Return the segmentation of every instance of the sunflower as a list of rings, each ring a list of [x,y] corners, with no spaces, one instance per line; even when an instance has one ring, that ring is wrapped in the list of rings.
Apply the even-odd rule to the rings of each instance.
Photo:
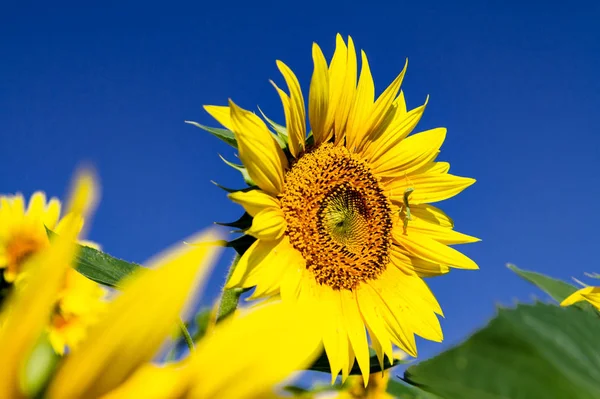
[[[578,290],[562,301],[560,305],[563,306],[568,306],[572,305],[581,301],[585,301],[593,305],[596,309],[600,310],[600,287],[590,286],[586,286]],[[592,275],[593,278],[598,278],[598,275]]]
[[[51,245],[46,229],[50,229],[60,235],[64,233],[67,225],[74,224],[79,232],[83,226],[83,219],[68,214],[61,219],[61,202],[56,198],[47,199],[43,192],[38,191],[33,194],[26,208],[24,197],[20,194],[9,196],[0,196],[0,267],[3,271],[4,282],[11,284],[27,284],[28,277],[22,269],[28,258],[45,250]],[[51,344],[58,354],[63,354],[66,348],[74,349],[83,338],[88,327],[94,323],[105,304],[104,298],[107,293],[100,285],[84,277],[70,268],[65,275],[61,290],[57,296],[55,309],[47,328]],[[87,241],[79,241],[80,243],[98,248],[97,244]]]
[[[47,203],[44,192],[37,192],[32,195],[26,210],[24,198],[21,194],[0,197],[0,269],[3,269],[3,276],[6,282],[13,283],[20,274],[23,262],[27,257],[44,249],[50,244],[45,227],[55,230],[59,220],[61,205],[59,199],[53,198]]]
[[[441,341],[443,336],[437,315],[443,315],[438,302],[422,278],[444,274],[452,268],[477,269],[476,263],[448,245],[475,242],[479,239],[453,231],[453,222],[445,213],[430,204],[455,196],[476,180],[449,174],[449,163],[434,161],[447,134],[445,128],[438,128],[410,135],[423,114],[427,103],[409,111],[400,88],[407,66],[377,99],[367,57],[361,51],[361,69],[357,84],[357,59],[354,44],[349,36],[347,44],[338,34],[335,52],[329,66],[317,43],[312,48],[314,67],[308,97],[308,119],[312,130],[307,137],[306,112],[300,84],[290,68],[278,60],[277,65],[288,87],[289,95],[272,82],[282,101],[286,124],[284,128],[268,120],[278,133],[277,138],[259,117],[229,101],[229,106],[204,106],[207,112],[234,134],[241,160],[254,186],[250,189],[231,193],[230,199],[241,205],[254,220],[245,233],[256,239],[243,255],[227,283],[229,287],[256,287],[251,298],[281,296],[282,300],[310,310],[314,328],[318,330],[330,362],[333,379],[341,372],[345,379],[356,359],[366,381],[369,374],[369,337],[381,364],[385,356],[392,360],[392,344],[413,356],[417,355],[415,334],[432,341]]]

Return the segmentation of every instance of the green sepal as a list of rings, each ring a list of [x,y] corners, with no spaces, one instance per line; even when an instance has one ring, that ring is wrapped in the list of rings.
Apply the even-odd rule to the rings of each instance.
[[[245,252],[256,240],[255,238],[249,235],[244,235],[239,237],[225,243],[225,246],[233,248],[241,257]]]
[[[600,335],[600,321],[596,316],[573,307],[560,307],[539,302],[532,305],[520,304],[514,309],[499,309],[497,316],[485,327],[474,334],[463,343],[431,359],[410,367],[404,374],[405,381],[443,398],[478,399],[489,398],[600,398],[600,345],[597,340]]]
[[[545,275],[538,273],[521,269],[511,263],[506,266],[520,277],[539,288],[559,303],[575,292],[580,289],[580,288],[560,280],[555,279]],[[595,313],[594,307],[587,302],[583,301],[570,305],[578,308]]]
[[[307,368],[307,370],[317,371],[321,372],[330,373],[331,369],[329,361],[327,356],[324,351],[316,360],[312,365]],[[377,356],[371,348],[370,350],[371,355],[370,358],[370,369],[369,374],[383,371],[382,369]],[[387,357],[384,357],[383,370],[388,369],[400,364],[406,363],[406,362],[395,358],[393,363],[390,363]],[[356,361],[350,372],[350,375],[362,375],[361,371],[357,362]]]
[[[222,156],[219,153],[219,156],[222,160],[224,162],[229,166],[239,171],[242,175],[244,180],[247,184],[251,186],[255,186],[255,184],[250,177],[248,173],[248,171],[243,165],[239,165],[231,162],[227,160]]]
[[[22,392],[26,397],[31,398],[42,397],[43,393],[47,387],[62,357],[55,352],[50,342],[46,333],[42,333],[33,349],[24,362],[20,373],[19,384]]]
[[[208,326],[211,320],[212,314],[212,308],[203,308],[197,313],[195,317],[196,329],[193,335],[192,335],[194,342],[198,342],[206,333],[208,329]]]
[[[229,193],[233,193],[239,191],[241,191],[240,190],[228,188],[228,187],[223,186],[216,182],[211,180],[211,184],[212,183],[219,188]]]
[[[142,266],[119,259],[101,251],[82,245],[76,244],[77,248],[74,265],[77,271],[89,279],[101,284],[112,287],[117,287],[122,279],[130,275]],[[49,239],[51,240],[57,235],[52,230],[46,229]]]
[[[281,148],[285,148],[288,146],[289,138],[288,133],[286,127],[275,122],[266,116],[264,112],[258,107],[259,111],[263,117],[276,133],[275,138],[278,142]]]
[[[239,219],[233,222],[225,223],[215,222],[215,224],[223,226],[237,228],[243,230],[247,229],[247,228],[251,227],[253,218],[246,212],[239,218]]]
[[[306,139],[305,145],[307,148],[313,146],[314,144],[314,136],[312,130],[311,130],[308,135]]]
[[[183,121],[186,123],[197,127],[210,133],[236,149],[238,148],[237,142],[235,136],[233,132],[227,129],[207,127],[196,122],[190,121]]]

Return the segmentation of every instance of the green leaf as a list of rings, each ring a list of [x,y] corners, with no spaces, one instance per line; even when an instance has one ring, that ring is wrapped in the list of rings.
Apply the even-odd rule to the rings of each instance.
[[[500,399],[550,398],[589,399],[600,398],[600,320],[592,314],[570,307],[563,308],[542,303],[533,305],[518,305],[516,309],[500,309],[498,315],[484,328],[476,333],[463,343],[431,359],[410,367],[404,374],[405,381],[447,399]]]
[[[236,149],[238,148],[236,139],[233,132],[227,129],[207,127],[196,122],[190,121],[183,121],[186,123],[195,126],[208,132],[212,134],[216,137],[220,139]]]
[[[117,287],[120,280],[136,271],[141,266],[137,264],[128,262],[114,257],[108,254],[87,246],[77,245],[77,254],[75,260],[76,270],[88,278],[98,283],[108,286]],[[56,234],[47,228],[48,235],[51,241]]]
[[[578,287],[542,274],[521,269],[511,263],[506,266],[522,278],[531,283],[542,290],[559,303],[561,302],[573,293],[579,289]],[[594,311],[593,307],[588,302],[580,302],[573,305],[572,306],[589,311]]]
[[[117,287],[119,283],[124,277],[128,276],[138,269],[140,265],[122,260],[105,253],[89,247],[80,246],[80,250],[76,258],[76,269],[82,274],[92,280],[105,285],[113,287]]]
[[[435,399],[439,397],[424,391],[416,387],[408,385],[404,383],[394,380],[390,378],[388,381],[387,392],[388,393],[399,399]]]
[[[328,373],[331,371],[330,366],[327,355],[324,351],[317,359],[307,370],[318,371]],[[370,351],[372,354],[370,358],[370,374],[383,371],[382,370],[377,357],[371,349]],[[395,359],[393,364],[388,361],[387,356],[384,361],[384,370],[395,366],[404,362],[400,361],[402,360]],[[351,370],[350,375],[361,375],[361,372],[357,362],[356,361]]]

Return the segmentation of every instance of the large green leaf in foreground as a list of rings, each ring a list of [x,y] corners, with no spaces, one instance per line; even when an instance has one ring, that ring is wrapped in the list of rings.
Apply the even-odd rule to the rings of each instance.
[[[405,372],[405,380],[445,399],[527,399],[531,398],[558,399],[600,399],[600,319],[591,313],[572,307],[563,308],[546,304],[538,303],[534,305],[520,305],[515,309],[500,309],[498,315],[484,328],[476,333],[464,343],[433,358],[411,367]]]
[[[409,386],[397,381],[390,379],[388,382],[387,393],[391,394],[394,398],[403,399],[439,399],[439,397],[412,386]]]

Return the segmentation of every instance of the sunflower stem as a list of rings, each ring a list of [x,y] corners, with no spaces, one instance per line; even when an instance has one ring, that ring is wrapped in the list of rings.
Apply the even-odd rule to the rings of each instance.
[[[194,351],[195,348],[193,340],[189,332],[186,327],[185,323],[180,319],[179,322],[182,335],[190,351]]]
[[[231,314],[235,311],[238,305],[239,299],[242,294],[245,290],[241,288],[223,288],[217,313],[217,323],[221,321]],[[240,255],[236,254],[229,269],[227,277],[226,282],[230,279],[240,259]]]

